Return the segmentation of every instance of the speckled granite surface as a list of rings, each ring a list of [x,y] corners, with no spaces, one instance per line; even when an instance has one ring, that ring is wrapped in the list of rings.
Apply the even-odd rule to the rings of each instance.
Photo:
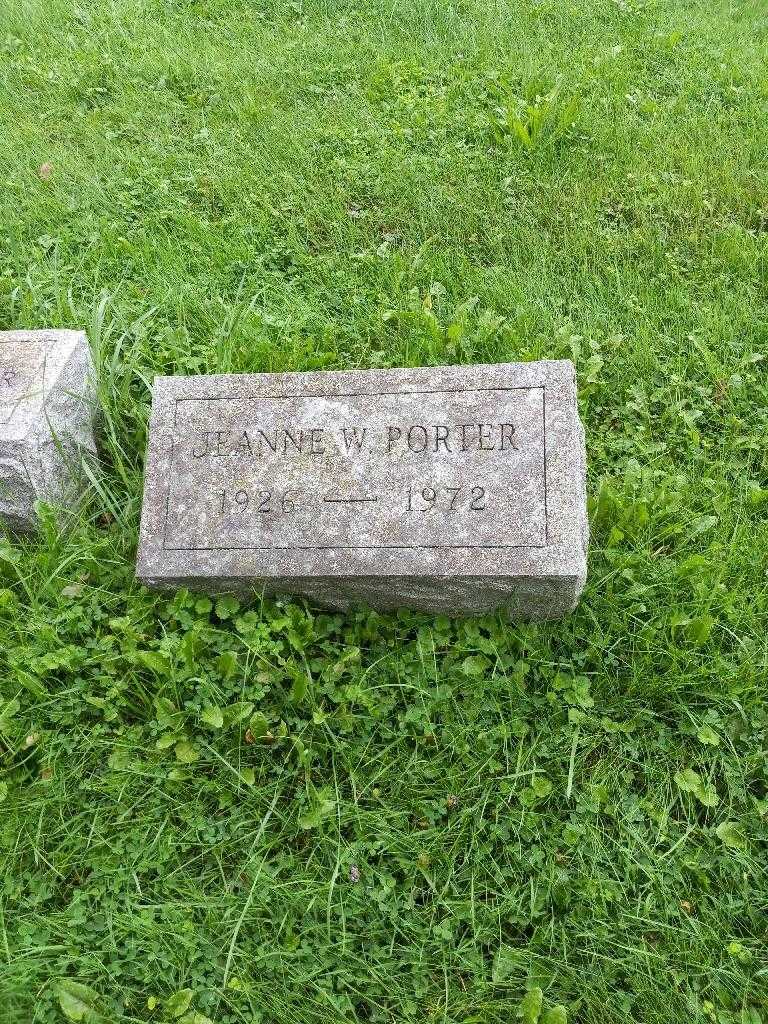
[[[94,409],[93,368],[87,338],[83,332],[67,330],[0,331],[0,518],[14,531],[29,531],[36,527],[34,503],[38,498],[62,507],[74,500],[79,476],[80,454],[83,450],[94,451],[93,424]]]
[[[528,363],[385,370],[159,378],[155,379],[137,574],[145,583],[215,591],[263,590],[302,594],[317,602],[342,608],[358,603],[384,609],[406,606],[452,615],[479,614],[501,606],[519,618],[555,618],[573,609],[585,581],[587,537],[584,435],[577,413],[574,369],[569,360]]]

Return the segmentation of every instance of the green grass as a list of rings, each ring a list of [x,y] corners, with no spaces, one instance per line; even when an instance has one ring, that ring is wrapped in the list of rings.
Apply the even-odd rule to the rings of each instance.
[[[767,78],[768,8],[760,2],[431,0],[226,0],[10,0],[0,10],[0,327],[86,326],[98,358],[104,414],[98,484],[61,529],[47,517],[40,540],[0,546],[0,1014],[3,1024],[90,1019],[89,1003],[109,1022],[212,1019],[217,1024],[369,1022],[507,1024],[531,986],[579,1022],[767,1022],[768,562]],[[415,615],[331,614],[296,603],[149,595],[133,579],[150,383],[154,372],[262,371],[525,359],[573,356],[588,439],[592,534],[589,587],[577,612],[561,624],[454,623]]]

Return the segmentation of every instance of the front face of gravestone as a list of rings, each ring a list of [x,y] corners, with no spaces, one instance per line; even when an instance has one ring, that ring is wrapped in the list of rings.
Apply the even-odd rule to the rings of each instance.
[[[546,539],[543,392],[542,387],[461,391],[419,390],[397,394],[318,396],[311,393],[275,397],[179,398],[175,411],[175,435],[164,534],[166,550],[423,548],[544,546]]]
[[[78,467],[81,453],[94,450],[92,427],[94,399],[90,351],[85,333],[69,330],[0,331],[0,523],[13,530],[26,531],[36,527],[35,501],[40,499],[62,507],[76,499],[80,483]]]
[[[399,603],[440,610],[493,607],[515,592],[518,580],[534,580],[529,589],[563,590],[562,608],[572,604],[583,580],[585,539],[583,438],[576,411],[573,369],[567,362],[336,373],[231,375],[190,378],[158,378],[155,382],[137,574],[149,583],[190,584],[205,589],[247,582],[311,595],[332,604],[344,604],[344,594],[385,608]]]
[[[5,340],[0,334],[0,425],[9,425],[21,406],[32,399],[41,390],[43,383],[43,371],[46,355],[46,346],[43,342],[34,340],[25,341]]]

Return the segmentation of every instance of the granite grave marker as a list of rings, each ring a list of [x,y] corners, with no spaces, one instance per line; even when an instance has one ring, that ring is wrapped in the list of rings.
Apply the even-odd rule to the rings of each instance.
[[[93,420],[95,405],[92,362],[86,334],[73,330],[21,330],[0,332],[0,520],[15,532],[33,530],[36,525],[34,502],[39,499],[61,506],[74,500],[81,451],[94,451]]]
[[[479,614],[502,606],[515,618],[554,618],[573,609],[585,581],[587,536],[584,439],[577,411],[574,368],[568,360],[529,363],[359,371],[155,378],[137,571],[146,584],[232,592],[254,590],[300,594],[340,609],[359,602],[382,610],[403,606],[452,615]]]

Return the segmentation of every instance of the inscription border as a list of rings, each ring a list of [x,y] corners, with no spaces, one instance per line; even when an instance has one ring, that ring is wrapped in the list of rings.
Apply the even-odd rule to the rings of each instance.
[[[301,545],[195,546],[167,546],[167,536],[171,487],[170,476],[166,495],[162,550],[185,552],[236,551],[303,551],[348,550],[478,550],[536,549],[547,547],[549,538],[548,522],[546,409],[546,383],[508,387],[478,387],[384,391],[373,394],[368,391],[355,391],[336,394],[272,394],[174,398],[173,427],[177,427],[178,407],[181,402],[244,401],[306,399],[326,399],[330,401],[343,398],[360,397],[376,398],[380,395],[396,396],[524,391],[542,390],[542,464],[544,487],[544,542],[540,544],[468,545],[437,544],[433,545]],[[173,468],[175,452],[175,433],[171,439],[170,464]]]

